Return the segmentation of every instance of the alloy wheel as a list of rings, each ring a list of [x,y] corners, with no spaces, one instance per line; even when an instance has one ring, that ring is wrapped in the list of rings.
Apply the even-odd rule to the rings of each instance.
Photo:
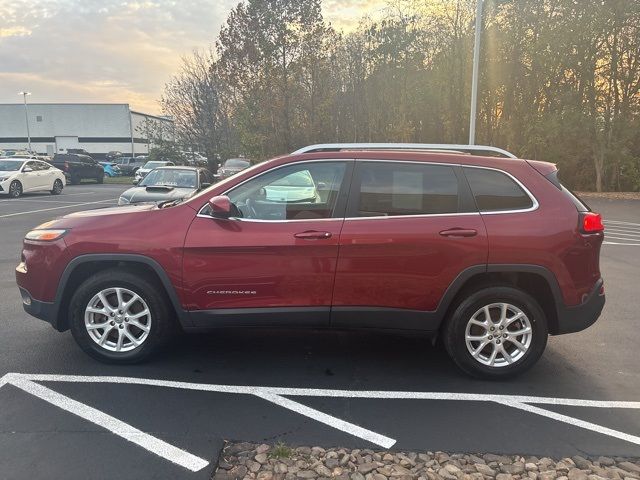
[[[9,191],[9,195],[13,197],[19,197],[22,193],[22,187],[20,183],[16,181],[15,181],[10,184]]]
[[[476,311],[467,324],[465,332],[465,341],[468,351],[475,360],[484,365],[491,367],[503,367],[513,364],[522,358],[530,348],[532,340],[532,325],[527,315],[517,306],[507,303],[492,303],[485,306]]]
[[[93,341],[104,349],[113,352],[128,352],[142,345],[149,336],[152,321],[150,309],[142,297],[129,289],[117,287],[113,287],[102,290],[92,297],[85,310],[84,321],[86,330]]]

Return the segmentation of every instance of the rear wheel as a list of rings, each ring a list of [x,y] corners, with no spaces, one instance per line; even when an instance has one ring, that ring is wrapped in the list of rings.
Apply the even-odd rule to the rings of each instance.
[[[49,192],[53,195],[58,195],[62,193],[63,188],[63,184],[61,180],[57,178],[54,182],[52,190]]]
[[[169,340],[174,329],[170,308],[161,294],[163,288],[151,279],[122,269],[111,269],[97,273],[82,283],[73,296],[70,303],[71,331],[76,341],[83,350],[91,356],[106,363],[136,363],[144,360],[154,353]]]
[[[449,354],[457,365],[468,374],[484,379],[498,379],[512,377],[525,371],[535,364],[545,350],[548,334],[547,321],[543,311],[535,300],[525,292],[512,287],[490,287],[475,292],[458,304],[446,325],[443,332],[444,344]]]

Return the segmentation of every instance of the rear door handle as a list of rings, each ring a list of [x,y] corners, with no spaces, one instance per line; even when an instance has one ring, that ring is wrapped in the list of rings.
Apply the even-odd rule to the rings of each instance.
[[[449,229],[438,232],[441,236],[452,237],[472,237],[477,235],[477,230],[473,229],[453,228]]]
[[[306,231],[304,232],[295,233],[293,237],[297,238],[309,240],[328,239],[333,235],[329,232],[319,231]]]

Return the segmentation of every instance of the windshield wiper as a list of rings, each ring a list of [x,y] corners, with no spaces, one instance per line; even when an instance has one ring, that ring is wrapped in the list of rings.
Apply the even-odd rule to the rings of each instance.
[[[173,200],[168,200],[160,202],[157,204],[158,208],[164,208],[176,205],[181,202],[185,199],[175,199]]]

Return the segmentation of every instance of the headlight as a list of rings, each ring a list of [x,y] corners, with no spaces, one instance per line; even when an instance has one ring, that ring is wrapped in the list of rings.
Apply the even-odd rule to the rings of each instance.
[[[9,177],[0,177],[0,182],[3,182],[9,179]]]
[[[126,198],[122,196],[118,198],[118,205],[123,205],[130,204],[130,199]]]
[[[40,230],[36,229],[29,232],[25,235],[25,239],[29,240],[46,241],[53,241],[59,239],[67,233],[67,230],[63,229],[44,229]]]

